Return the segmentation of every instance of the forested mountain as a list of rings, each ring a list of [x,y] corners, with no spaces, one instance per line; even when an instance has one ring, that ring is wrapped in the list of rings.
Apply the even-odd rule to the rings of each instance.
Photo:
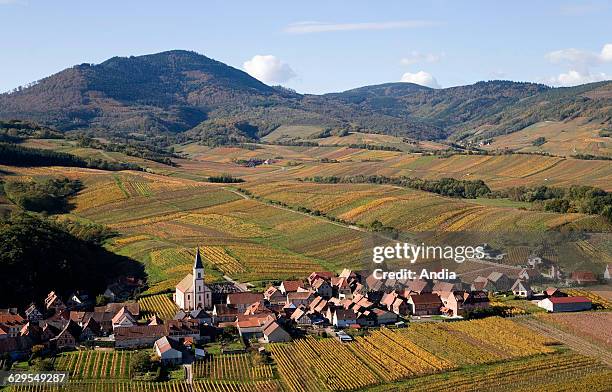
[[[253,141],[282,125],[315,125],[335,129],[345,129],[429,139],[457,139],[476,133],[483,137],[512,132],[539,121],[570,119],[579,116],[609,125],[612,117],[612,82],[601,82],[570,88],[551,88],[540,84],[503,81],[478,82],[472,85],[440,89],[433,89],[409,83],[393,83],[363,87],[339,93],[320,95],[302,95],[286,89],[263,84],[244,72],[194,52],[176,50],[156,54],[126,58],[115,57],[97,65],[81,64],[48,77],[29,87],[10,93],[0,95],[0,119],[18,119],[33,120],[62,130],[87,129],[122,135],[133,133],[155,134],[185,132],[182,137],[224,143]]]

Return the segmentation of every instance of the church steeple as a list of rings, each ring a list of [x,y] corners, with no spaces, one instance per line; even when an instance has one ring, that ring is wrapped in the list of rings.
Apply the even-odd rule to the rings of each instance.
[[[203,264],[201,259],[199,247],[198,247],[196,251],[196,253],[193,270],[200,269],[204,269]]]

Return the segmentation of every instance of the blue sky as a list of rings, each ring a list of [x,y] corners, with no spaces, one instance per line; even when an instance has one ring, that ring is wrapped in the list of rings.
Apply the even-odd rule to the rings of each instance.
[[[80,63],[99,63],[110,57],[152,53],[173,49],[193,50],[248,72],[269,84],[281,84],[305,93],[319,93],[345,90],[359,86],[404,80],[437,87],[446,87],[473,83],[480,80],[499,79],[542,82],[555,85],[569,85],[612,78],[612,1],[434,1],[424,2],[402,1],[192,1],[86,1],[0,0],[0,91],[6,91]]]

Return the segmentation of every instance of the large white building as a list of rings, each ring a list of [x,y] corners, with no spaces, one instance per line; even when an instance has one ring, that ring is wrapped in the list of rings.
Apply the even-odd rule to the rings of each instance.
[[[198,309],[208,309],[212,308],[212,294],[210,288],[204,284],[204,268],[200,254],[199,248],[198,247],[196,254],[192,273],[185,276],[176,287],[174,297],[174,301],[180,309],[187,311]]]

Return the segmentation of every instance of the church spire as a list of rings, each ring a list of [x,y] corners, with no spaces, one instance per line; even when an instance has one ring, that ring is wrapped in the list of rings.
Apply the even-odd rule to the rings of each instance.
[[[194,265],[194,269],[204,269],[203,264],[201,259],[199,247],[198,247],[196,251],[196,253]]]

